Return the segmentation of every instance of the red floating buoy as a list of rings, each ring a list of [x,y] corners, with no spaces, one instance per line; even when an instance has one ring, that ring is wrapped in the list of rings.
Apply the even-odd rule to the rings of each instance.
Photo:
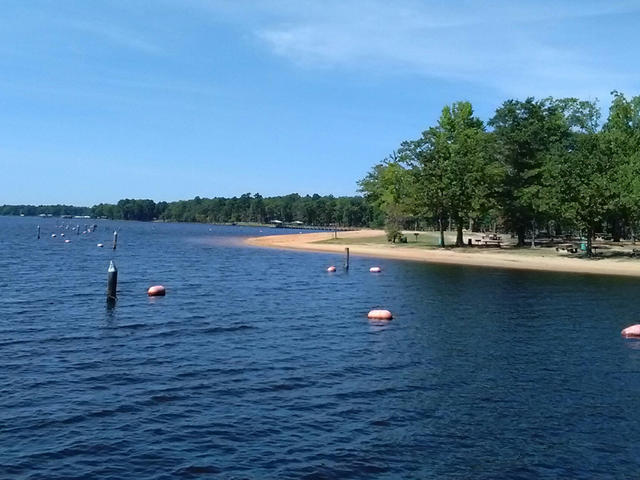
[[[380,273],[381,271],[381,267],[377,266],[373,267],[372,267],[368,270],[372,273]]]
[[[368,314],[368,319],[383,320],[391,320],[393,317],[390,311],[388,310],[384,310],[381,309],[377,310],[371,310]]]
[[[327,272],[334,272],[336,271],[336,267],[335,266],[331,266],[327,268]]]
[[[166,293],[165,287],[161,285],[157,285],[155,286],[151,286],[148,290],[148,292],[147,292],[149,296],[164,296]]]
[[[640,338],[640,324],[637,324],[629,326],[621,331],[621,335],[625,337],[633,337]]]

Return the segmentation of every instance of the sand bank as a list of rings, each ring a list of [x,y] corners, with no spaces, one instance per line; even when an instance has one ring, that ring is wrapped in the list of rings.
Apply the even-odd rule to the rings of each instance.
[[[501,268],[591,274],[629,276],[640,277],[640,259],[626,258],[585,258],[561,256],[552,248],[539,248],[532,251],[528,249],[481,249],[477,248],[461,249],[414,248],[403,245],[367,243],[367,239],[385,234],[380,230],[359,230],[361,231],[339,232],[341,244],[317,243],[332,239],[334,234],[330,232],[299,234],[291,234],[248,238],[246,243],[252,246],[322,252],[333,252],[343,254],[345,247],[349,247],[352,255],[415,261],[443,264],[465,265],[478,267]]]

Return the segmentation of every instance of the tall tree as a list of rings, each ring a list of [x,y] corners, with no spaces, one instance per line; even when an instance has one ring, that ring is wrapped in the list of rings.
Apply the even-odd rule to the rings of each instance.
[[[498,147],[498,154],[505,167],[506,175],[503,187],[503,195],[501,201],[503,206],[506,226],[517,234],[519,247],[524,245],[526,233],[529,227],[535,235],[536,221],[542,220],[544,211],[540,189],[543,163],[547,153],[566,140],[570,132],[569,128],[560,105],[549,98],[537,101],[531,97],[524,101],[508,100],[499,107],[489,124],[493,129]]]
[[[573,211],[571,206],[575,207],[582,202],[577,202],[576,194],[581,190],[590,175],[598,175],[601,165],[596,135],[600,116],[600,112],[596,102],[582,101],[575,98],[564,98],[556,100],[547,99],[554,107],[559,115],[555,120],[564,122],[564,126],[558,125],[558,130],[563,133],[543,151],[540,152],[540,166],[531,172],[531,176],[537,178],[536,182],[524,187],[520,193],[520,198],[528,205],[532,207],[538,221],[549,225],[552,221],[556,226],[560,223],[575,225],[577,218],[584,217],[583,213],[594,208],[593,202],[583,195],[583,200],[590,205],[581,213]],[[579,223],[585,228],[587,218],[582,218]],[[532,234],[532,247],[536,238]],[[581,169],[580,164],[590,163]]]
[[[602,222],[611,207],[614,197],[612,186],[612,165],[610,157],[603,154],[602,142],[597,130],[600,114],[597,103],[568,98],[558,100],[554,102],[564,119],[567,131],[562,140],[555,143],[540,156],[543,160],[538,183],[527,187],[524,193],[530,195],[538,202],[534,204],[538,212],[571,225],[586,233],[587,241],[587,254],[592,255],[592,240],[598,224]]]
[[[414,172],[406,168],[400,163],[397,155],[394,153],[389,157],[373,167],[366,177],[358,182],[361,191],[365,193],[367,201],[381,210],[385,218],[385,229],[390,240],[395,242],[401,233],[402,228],[415,211],[415,177]]]
[[[603,126],[601,134],[602,140],[601,145],[604,153],[610,160],[612,172],[611,186],[614,190],[614,200],[608,216],[612,229],[614,240],[618,241],[622,233],[622,226],[624,222],[628,222],[633,226],[634,222],[638,220],[640,195],[637,191],[638,177],[638,170],[637,159],[640,148],[640,97],[635,97],[628,99],[620,92],[612,91],[613,97],[607,120]]]
[[[414,142],[405,142],[401,151],[402,159],[419,171],[420,202],[424,212],[436,218],[440,232],[440,245],[445,247],[444,230],[446,217],[450,215],[455,221],[457,229],[456,246],[464,246],[463,225],[473,214],[477,215],[490,204],[490,199],[501,171],[499,167],[492,159],[490,137],[486,134],[483,122],[473,115],[473,110],[470,102],[457,102],[452,105],[444,107],[437,125],[423,132],[422,137]]]

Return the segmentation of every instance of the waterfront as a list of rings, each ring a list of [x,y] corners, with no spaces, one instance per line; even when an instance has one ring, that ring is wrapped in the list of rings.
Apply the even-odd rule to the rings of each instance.
[[[243,238],[272,232],[252,228],[99,221],[97,232],[80,236],[55,227],[63,220],[0,217],[3,302],[0,306],[0,478],[14,478],[360,478],[627,478],[635,476],[640,466],[640,424],[634,420],[640,397],[640,342],[620,338],[619,329],[637,321],[639,281],[625,278],[482,269],[352,257],[350,272],[325,273],[326,266],[341,263],[341,255],[251,248],[243,244]],[[119,269],[119,300],[114,310],[105,307],[106,268],[113,257]],[[386,326],[371,325],[365,317],[368,310],[377,306],[391,309],[396,318]],[[165,298],[147,298],[146,287],[160,283],[168,287]],[[112,228],[119,229],[118,250],[110,251]],[[374,263],[384,268],[379,276],[367,272]],[[42,239],[35,240],[35,224],[42,225]]]

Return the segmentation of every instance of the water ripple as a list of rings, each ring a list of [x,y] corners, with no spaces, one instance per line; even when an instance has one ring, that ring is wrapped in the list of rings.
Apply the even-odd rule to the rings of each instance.
[[[26,219],[0,218],[3,232],[12,232],[0,252],[3,300],[0,308],[0,478],[49,479],[90,478],[122,479],[223,478],[233,479],[558,478],[633,478],[640,468],[640,425],[635,419],[640,391],[640,348],[618,335],[639,308],[634,280],[469,269],[385,261],[382,277],[368,274],[369,259],[353,257],[350,272],[326,276],[326,264],[340,264],[340,256],[245,248],[238,239],[256,230],[227,227],[101,221],[94,237],[85,236],[64,247],[49,237],[38,242],[32,237],[36,222],[55,232],[57,219]],[[106,266],[112,257],[121,271],[117,307],[107,308],[104,297]],[[368,310],[379,305],[394,311],[395,321],[375,326],[365,318]],[[122,245],[115,251],[95,248],[97,238],[105,244],[114,228],[119,228]],[[165,298],[147,298],[146,289],[154,283],[164,283],[169,292]]]

